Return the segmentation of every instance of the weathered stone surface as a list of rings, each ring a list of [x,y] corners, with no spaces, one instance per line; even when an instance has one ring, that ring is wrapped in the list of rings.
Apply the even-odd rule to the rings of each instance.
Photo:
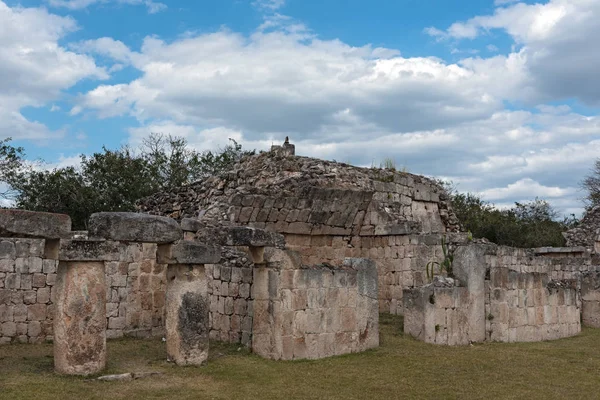
[[[120,259],[120,254],[126,249],[120,243],[102,240],[61,240],[58,257],[60,261],[116,261]]]
[[[0,209],[0,237],[16,237],[39,238],[57,239],[68,236],[71,229],[71,220],[68,215],[48,213],[9,209]]]
[[[175,245],[164,245],[159,247],[158,254],[158,260],[160,263],[171,264],[215,264],[221,261],[221,249],[219,246],[207,245],[197,242],[187,241],[183,241]]]
[[[89,234],[90,238],[99,238],[118,241],[158,243],[158,244],[171,243],[182,239],[183,235],[182,230],[175,220],[165,217],[134,213],[123,213],[103,212],[92,215],[89,220]]]
[[[191,218],[183,218],[180,223],[181,229],[186,232],[197,232],[203,228],[204,226],[199,220]]]
[[[373,234],[377,236],[407,235],[417,233],[421,231],[421,224],[417,222],[409,221],[400,223],[387,225],[379,225],[375,226]]]
[[[54,359],[56,372],[63,374],[76,375],[88,375],[97,373],[103,370],[106,364],[106,290],[104,264],[100,262],[63,262],[59,264],[56,286],[56,314],[54,320]]]
[[[348,258],[344,260],[344,266],[353,268],[358,272],[357,276],[358,294],[374,299],[378,299],[378,276],[376,263],[369,259]]]
[[[486,322],[485,307],[485,286],[486,264],[486,253],[490,253],[490,246],[478,244],[471,244],[458,247],[454,253],[453,271],[455,276],[461,283],[467,287],[469,295],[469,310],[467,314],[468,334],[470,342],[483,342],[486,336],[485,331]]]
[[[196,218],[202,221],[228,221],[234,224],[255,226],[282,233],[311,234],[332,234],[346,235],[354,230],[371,236],[377,227],[377,235],[401,234],[414,229],[409,223],[426,221],[420,225],[419,231],[434,232],[458,231],[458,222],[452,210],[448,197],[440,186],[430,179],[391,170],[371,168],[358,168],[345,164],[302,157],[287,157],[283,159],[277,150],[243,158],[226,173],[169,192],[159,193],[140,201],[138,206],[141,211],[159,215],[167,215],[177,219],[186,218]],[[411,207],[415,201],[419,207]]]
[[[209,306],[208,285],[204,266],[173,265],[168,268],[167,275],[168,286],[167,291],[166,320],[167,350],[169,360],[174,362],[178,365],[200,365],[208,359],[209,341]]]
[[[274,247],[283,248],[285,245],[285,240],[283,235],[274,232],[270,232],[265,230],[247,227],[234,227],[227,230],[227,240],[226,244],[230,246],[241,246],[264,247]]]

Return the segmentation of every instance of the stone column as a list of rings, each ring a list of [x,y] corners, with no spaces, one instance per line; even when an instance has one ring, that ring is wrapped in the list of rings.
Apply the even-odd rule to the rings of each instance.
[[[200,365],[208,358],[209,342],[209,299],[207,282],[204,265],[176,265],[168,265],[167,275],[166,320],[167,350],[168,359],[179,365]]]
[[[159,247],[158,256],[158,262],[168,264],[167,275],[166,318],[166,334],[168,359],[179,365],[200,365],[207,360],[209,348],[209,308],[208,283],[205,273],[205,264],[217,264],[221,259],[219,247],[206,246],[197,242],[183,241],[175,245],[164,245]]]
[[[469,297],[468,302],[467,321],[468,337],[471,342],[481,342],[485,341],[485,324],[486,320],[485,311],[485,285],[486,263],[485,255],[489,252],[492,247],[480,244],[469,244],[457,247],[454,256],[453,270],[456,278],[467,287]]]
[[[56,286],[56,315],[54,321],[54,359],[56,372],[63,374],[76,375],[88,375],[100,372],[106,367],[106,288],[104,266],[103,262],[59,262]]]
[[[55,288],[56,314],[54,320],[54,355],[55,371],[62,374],[75,375],[88,375],[101,372],[106,366],[106,287],[104,261],[118,259],[119,249],[115,242],[80,240],[66,240],[60,242],[58,275]]]

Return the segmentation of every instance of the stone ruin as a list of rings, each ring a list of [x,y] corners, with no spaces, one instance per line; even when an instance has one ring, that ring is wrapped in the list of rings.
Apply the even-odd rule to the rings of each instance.
[[[56,372],[85,375],[100,372],[106,364],[106,338],[166,336],[168,358],[179,365],[198,365],[206,360],[210,340],[242,344],[263,357],[277,360],[312,359],[362,351],[379,345],[379,312],[404,315],[404,331],[418,339],[434,344],[459,345],[487,341],[513,342],[549,340],[578,334],[582,323],[600,328],[600,262],[592,247],[517,249],[472,239],[462,231],[444,190],[432,179],[387,169],[359,168],[339,163],[294,156],[295,147],[287,142],[267,152],[242,159],[231,171],[170,192],[160,193],[139,201],[139,213],[98,213],[90,218],[88,232],[72,232],[68,216],[15,210],[0,210],[0,344],[15,342],[37,343],[54,340]],[[431,276],[428,270],[434,262],[446,264],[451,257],[450,267]]]

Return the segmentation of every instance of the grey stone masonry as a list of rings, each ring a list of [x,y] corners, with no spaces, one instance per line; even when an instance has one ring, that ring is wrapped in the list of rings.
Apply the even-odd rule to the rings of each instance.
[[[252,347],[254,352],[264,357],[277,360],[308,359],[315,359],[365,350],[379,345],[379,320],[376,265],[368,260],[346,260],[344,267],[332,269],[326,266],[301,266],[296,263],[297,257],[291,251],[280,251],[266,254],[266,265],[255,267],[253,288],[254,310]]]
[[[10,209],[0,209],[0,237],[40,238],[49,239],[59,239],[65,237],[71,232],[71,220],[69,216],[61,214],[44,213]]]
[[[89,234],[90,238],[99,238],[117,241],[134,242],[145,242],[162,244],[167,243],[172,243],[183,238],[183,233],[177,222],[169,218],[148,215],[135,213],[121,213],[103,212],[92,215],[89,220]]]

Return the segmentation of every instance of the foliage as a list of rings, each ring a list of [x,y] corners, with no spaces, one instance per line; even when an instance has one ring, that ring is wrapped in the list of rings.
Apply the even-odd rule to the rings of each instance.
[[[442,251],[444,257],[442,261],[443,262],[431,261],[426,265],[426,271],[428,280],[432,281],[435,274],[434,266],[438,266],[440,274],[442,274],[445,272],[448,277],[453,277],[453,268],[452,268],[454,257],[449,248],[446,237],[444,235],[441,240]]]
[[[558,219],[558,215],[548,202],[537,198],[531,202],[517,203],[510,209],[499,209],[472,193],[459,193],[455,191],[451,196],[454,211],[465,230],[469,230],[475,238],[485,238],[497,244],[528,248],[532,247],[553,246],[560,247],[566,244],[561,233],[577,225],[577,220],[573,215],[567,218]]]
[[[390,158],[385,158],[381,164],[380,163],[380,168],[383,169],[387,169],[393,171],[397,170],[396,169],[396,164],[394,159]]]
[[[24,151],[23,147],[14,147],[9,144],[12,138],[8,138],[0,141],[0,182],[6,182],[16,174],[23,163]],[[8,198],[11,194],[10,188],[5,188],[7,189],[0,188],[0,198]]]
[[[585,177],[581,184],[582,189],[586,191],[587,194],[584,200],[588,209],[598,205],[600,205],[600,159],[597,159],[589,175]]]
[[[228,169],[243,156],[254,152],[243,151],[240,144],[232,140],[230,145],[216,152],[208,151],[201,153],[189,148],[186,139],[158,134],[152,134],[142,145],[138,152],[126,146],[116,150],[107,149],[89,156],[82,155],[80,166],[59,168],[48,170],[25,162],[23,149],[12,147],[7,140],[0,142],[0,164],[3,168],[0,174],[0,181],[9,185],[15,205],[20,208],[36,211],[63,213],[70,215],[75,229],[84,229],[88,218],[92,213],[102,211],[133,211],[137,200],[161,190],[182,186]]]

